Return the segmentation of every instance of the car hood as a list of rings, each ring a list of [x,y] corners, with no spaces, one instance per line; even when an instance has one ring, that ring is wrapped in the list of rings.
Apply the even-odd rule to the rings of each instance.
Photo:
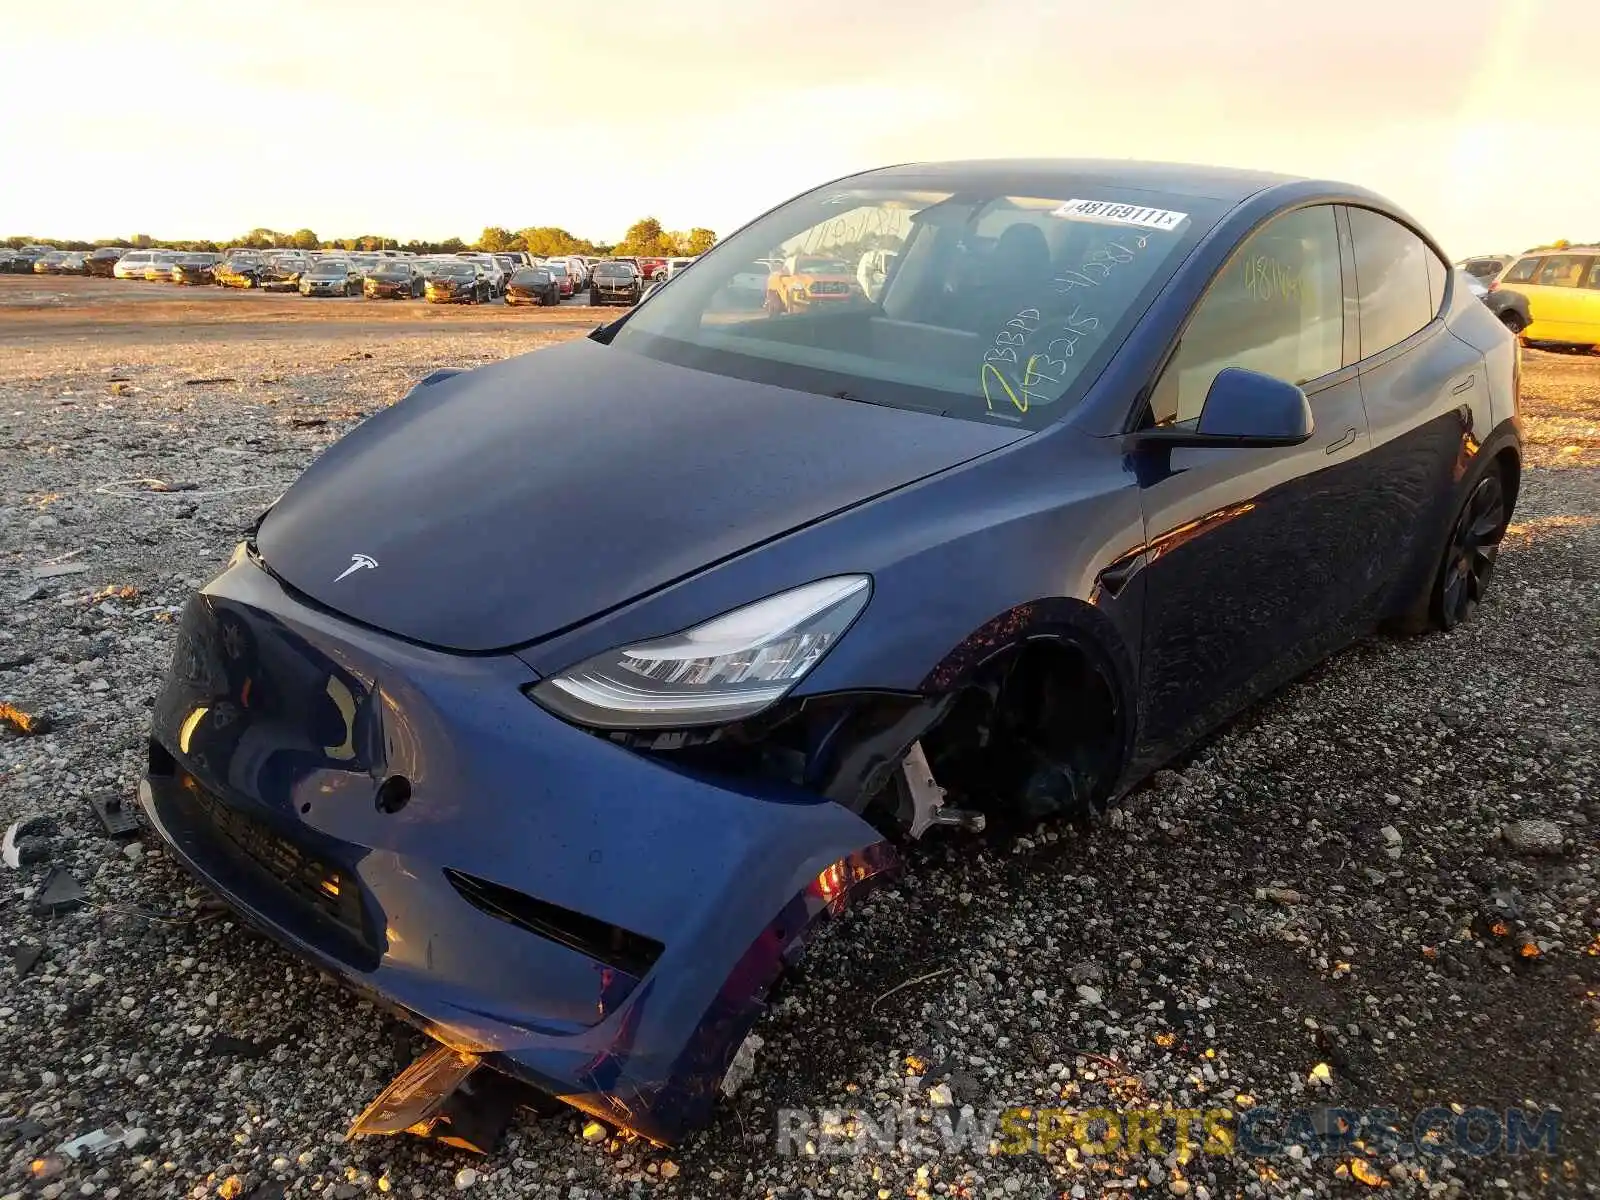
[[[273,507],[258,529],[256,544],[265,565],[290,587],[358,621],[425,644],[477,653],[540,640],[789,531],[1018,440],[1024,431],[852,402],[718,376],[657,362],[585,339],[443,379],[372,417],[325,453]],[[840,571],[866,567],[842,555]]]

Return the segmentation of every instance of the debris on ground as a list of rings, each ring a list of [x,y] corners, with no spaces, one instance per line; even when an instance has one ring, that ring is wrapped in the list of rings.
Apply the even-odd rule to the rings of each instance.
[[[59,1152],[75,1160],[86,1154],[96,1154],[108,1148],[119,1146],[131,1141],[135,1144],[144,1136],[143,1129],[127,1129],[117,1126],[92,1130],[57,1146]]]
[[[128,802],[119,794],[111,793],[90,798],[90,803],[107,834],[112,837],[122,837],[139,832],[140,822],[137,805]]]
[[[754,1071],[756,1063],[756,1054],[764,1044],[763,1039],[753,1032],[748,1034],[736,1052],[722,1080],[721,1089],[726,1096],[733,1097]]]
[[[79,561],[60,562],[43,564],[35,568],[32,573],[33,577],[37,580],[41,580],[84,573],[88,572],[90,568],[89,564]]]
[[[9,868],[13,869],[43,861],[48,857],[49,847],[47,836],[55,830],[55,821],[45,815],[13,822],[0,837],[0,860]]]
[[[11,703],[0,701],[0,726],[8,728],[20,736],[37,736],[50,732],[54,727],[54,723],[50,717],[41,713],[30,713]]]
[[[12,956],[14,971],[18,979],[27,976],[42,958],[44,954],[45,946],[38,944],[24,944],[15,949]]]
[[[1534,856],[1552,856],[1560,853],[1564,843],[1564,836],[1561,827],[1553,821],[1538,819],[1525,819],[1511,822],[1502,827],[1502,838],[1514,852]]]
[[[82,904],[85,894],[83,888],[66,869],[58,866],[51,869],[34,901],[34,910],[37,915],[54,915]]]

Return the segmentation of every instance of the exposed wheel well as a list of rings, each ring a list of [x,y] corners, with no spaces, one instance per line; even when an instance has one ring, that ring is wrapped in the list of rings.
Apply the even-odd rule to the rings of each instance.
[[[1520,488],[1520,456],[1515,447],[1507,446],[1497,453],[1493,461],[1501,476],[1506,498],[1506,508],[1508,516],[1514,508]]]
[[[942,720],[922,737],[935,779],[951,793],[950,802],[1003,821],[1009,817],[1030,821],[1061,814],[1076,814],[1105,803],[1121,776],[1128,736],[1126,707],[1113,668],[1094,644],[1068,636],[1043,636],[1030,639],[989,659],[973,675]]]
[[[1120,780],[1131,739],[1128,680],[1092,635],[1061,629],[1004,641],[939,685],[919,692],[849,692],[797,698],[746,722],[697,730],[612,733],[609,739],[690,766],[796,785],[857,811],[889,835],[917,829],[918,797],[910,788],[912,775],[931,776],[948,811],[932,823],[977,828],[989,822],[1032,822],[1056,815],[1078,815],[1105,804]]]

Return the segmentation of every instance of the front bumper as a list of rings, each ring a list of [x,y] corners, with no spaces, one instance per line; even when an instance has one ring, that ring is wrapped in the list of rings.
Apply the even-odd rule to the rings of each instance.
[[[670,768],[561,722],[520,692],[537,677],[514,656],[458,656],[420,648],[346,622],[301,602],[243,553],[185,607],[172,671],[155,707],[150,770],[140,794],[147,816],[178,859],[262,930],[454,1047],[483,1054],[486,1064],[657,1142],[671,1142],[707,1117],[732,1056],[762,1011],[765,991],[782,966],[797,957],[816,921],[896,863],[892,850],[854,813],[804,792]],[[408,781],[409,799],[394,807],[395,779]]]

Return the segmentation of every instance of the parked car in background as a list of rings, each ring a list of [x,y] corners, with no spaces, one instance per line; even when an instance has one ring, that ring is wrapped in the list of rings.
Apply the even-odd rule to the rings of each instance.
[[[636,262],[642,277],[647,282],[654,279],[657,273],[663,269],[668,261],[665,257],[645,256],[639,256]]]
[[[67,259],[67,252],[59,250],[51,250],[46,253],[37,257],[33,263],[32,269],[35,274],[58,274],[63,273],[63,265]]]
[[[590,264],[581,256],[570,255],[562,256],[561,261],[564,261],[573,280],[574,293],[587,286],[591,271]]]
[[[828,255],[800,254],[790,256],[768,279],[766,305],[768,313],[774,315],[800,312],[823,306],[843,304],[862,296],[849,265],[842,260]]]
[[[31,271],[40,258],[55,252],[55,248],[37,244],[29,244],[19,248],[15,253],[27,263],[25,270]]]
[[[367,299],[384,298],[421,298],[424,290],[424,278],[418,266],[409,260],[396,258],[381,260],[363,275],[363,294]]]
[[[658,273],[664,281],[672,279],[696,261],[696,257],[675,257],[667,260],[664,270]]]
[[[235,252],[227,257],[213,269],[213,281],[220,286],[244,288],[255,288],[260,286],[263,269],[263,261],[260,255],[243,252]]]
[[[552,258],[546,261],[545,268],[556,279],[560,295],[564,298],[574,295],[576,288],[576,280],[567,262],[563,259]]]
[[[31,270],[31,262],[19,252],[8,247],[0,247],[0,273],[19,273]]]
[[[431,303],[488,303],[494,295],[489,275],[483,263],[470,259],[457,258],[437,261],[425,281],[424,298]]]
[[[102,247],[90,252],[85,261],[87,275],[108,278],[113,277],[116,264],[128,251],[120,247]]]
[[[509,253],[498,253],[492,256],[504,274],[506,286],[509,286],[509,280],[514,273],[525,265],[517,255]]]
[[[133,250],[122,256],[116,263],[113,269],[113,277],[120,279],[142,279],[146,269],[154,259],[155,251],[145,250]]]
[[[258,274],[258,286],[266,290],[297,290],[303,274],[313,266],[311,258],[303,252],[285,252],[281,251],[263,256],[261,268]]]
[[[1453,265],[1471,276],[1487,283],[1495,278],[1509,265],[1514,261],[1516,256],[1499,254],[1473,256],[1459,261]]]
[[[619,304],[634,305],[642,299],[644,283],[638,270],[630,264],[623,262],[602,262],[596,264],[590,275],[589,290],[589,303],[595,306]]]
[[[1491,282],[1469,273],[1465,269],[1455,268],[1454,272],[1457,282],[1479,300],[1485,300],[1489,293]]]
[[[732,307],[755,309],[762,309],[765,303],[768,282],[771,274],[771,264],[764,259],[756,259],[732,272],[725,286],[724,303]]]
[[[150,262],[144,267],[143,278],[149,282],[171,282],[171,269],[181,256],[181,252],[173,251],[154,251]]]
[[[1600,246],[1570,246],[1559,249],[1536,251],[1520,257],[1494,281],[1485,302],[1507,328],[1529,341],[1557,343],[1593,350],[1600,342]]]
[[[182,254],[173,264],[170,271],[171,282],[186,285],[210,284],[214,282],[214,272],[219,256],[211,253],[196,253]]]
[[[346,258],[338,257],[326,257],[315,262],[301,274],[298,284],[298,290],[302,296],[353,296],[361,294],[363,287],[362,273],[355,263]]]
[[[472,251],[464,251],[455,256],[459,259],[476,263],[483,271],[490,284],[491,299],[502,295],[507,277],[506,271],[493,255],[486,252]]]
[[[508,305],[536,304],[542,306],[558,305],[561,299],[560,286],[555,276],[545,267],[521,267],[511,275],[506,288],[505,301]]]

